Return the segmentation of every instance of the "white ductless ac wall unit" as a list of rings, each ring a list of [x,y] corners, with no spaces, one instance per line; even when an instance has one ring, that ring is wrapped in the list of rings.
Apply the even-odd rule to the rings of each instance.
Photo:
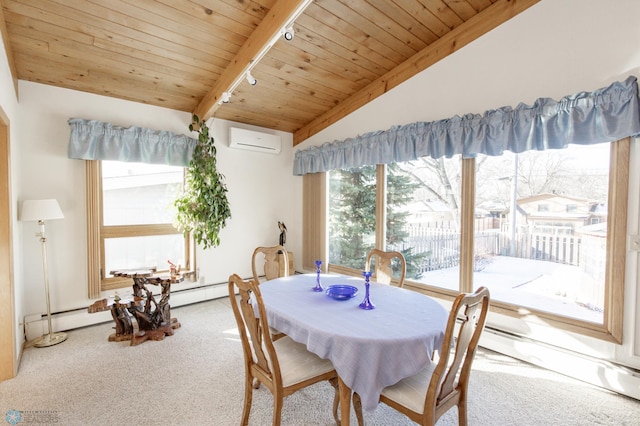
[[[232,148],[255,151],[272,154],[279,154],[281,150],[281,137],[277,135],[261,132],[238,128],[234,127],[230,127],[229,132],[229,146]]]

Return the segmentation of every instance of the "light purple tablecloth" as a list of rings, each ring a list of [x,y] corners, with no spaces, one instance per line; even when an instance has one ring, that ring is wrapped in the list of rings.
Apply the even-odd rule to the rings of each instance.
[[[331,284],[348,284],[359,288],[358,294],[354,298],[343,301],[337,301],[320,292],[311,291],[317,278],[314,273],[286,277],[263,282],[260,287],[267,312],[269,325],[285,333],[295,340],[306,345],[308,349],[322,358],[330,359],[343,382],[362,397],[363,410],[373,410],[377,405],[382,389],[418,372],[430,363],[432,353],[441,347],[449,313],[436,301],[419,293],[386,285],[370,283],[370,299],[377,309],[363,310],[358,307],[365,295],[364,279],[332,274],[321,274],[321,284],[325,289]]]

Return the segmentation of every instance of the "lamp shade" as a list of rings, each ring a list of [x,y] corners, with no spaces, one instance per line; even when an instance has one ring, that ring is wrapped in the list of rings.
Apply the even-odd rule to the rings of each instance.
[[[60,219],[64,217],[57,200],[53,199],[45,199],[41,200],[23,200],[20,218],[21,221],[34,221],[45,220]]]

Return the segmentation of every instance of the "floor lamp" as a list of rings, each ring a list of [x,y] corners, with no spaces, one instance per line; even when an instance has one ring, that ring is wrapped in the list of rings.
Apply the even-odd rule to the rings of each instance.
[[[66,333],[59,332],[55,333],[52,330],[50,299],[48,268],[46,252],[45,220],[60,219],[64,217],[59,205],[55,199],[46,199],[42,200],[23,200],[20,221],[37,221],[41,231],[35,235],[40,237],[41,244],[46,298],[48,329],[48,334],[41,336],[34,344],[35,347],[48,347],[62,342],[67,339]]]

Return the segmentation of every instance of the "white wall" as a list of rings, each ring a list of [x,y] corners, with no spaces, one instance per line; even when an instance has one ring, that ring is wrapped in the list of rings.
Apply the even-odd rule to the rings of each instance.
[[[85,187],[84,161],[67,159],[67,149],[70,130],[67,120],[72,117],[100,120],[127,127],[133,125],[188,134],[191,114],[29,82],[21,81],[16,138],[20,160],[13,172],[20,177],[21,184],[17,192],[17,199],[57,198],[65,215],[64,219],[47,222],[47,226],[52,312],[58,312],[87,307],[93,301],[87,298]],[[232,216],[222,233],[220,247],[197,252],[197,262],[206,284],[225,282],[232,273],[250,276],[250,256],[256,246],[277,244],[279,235],[277,220],[285,221],[289,229],[288,249],[300,253],[301,179],[292,177],[292,134],[279,132],[283,140],[283,149],[279,156],[228,148],[228,122],[215,119],[212,128],[218,151],[218,169],[225,177]],[[16,254],[23,259],[24,279],[16,284],[29,296],[22,302],[23,315],[44,313],[45,305],[39,240],[33,236],[38,231],[36,222],[19,223],[25,248]],[[176,285],[175,290],[196,286],[196,282]]]
[[[222,243],[220,247],[210,251],[206,257],[198,254],[198,263],[201,275],[205,276],[207,282],[219,282],[227,280],[231,270],[243,276],[251,276],[251,256],[255,247],[260,245],[267,246],[278,244],[280,232],[276,222],[283,221],[288,228],[286,245],[288,250],[294,253],[295,267],[300,271],[302,259],[302,178],[292,176],[293,152],[293,138],[291,133],[277,132],[223,120],[215,119],[213,125],[214,134],[218,149],[218,162],[220,170],[226,177],[229,199],[232,209],[232,220],[224,230],[221,237]],[[228,148],[229,128],[231,126],[254,130],[280,134],[282,139],[282,152],[277,155]]]
[[[300,149],[416,121],[432,121],[470,113],[478,113],[508,105],[515,107],[521,102],[531,104],[539,97],[559,98],[573,93],[598,89],[623,80],[630,75],[640,77],[640,24],[640,3],[636,0],[553,0],[539,3],[469,45],[297,146]],[[638,288],[638,252],[628,252],[626,270],[624,345],[620,346],[543,326],[537,326],[494,315],[488,321],[510,331],[529,334],[535,339],[597,357],[640,368],[640,328],[637,324],[640,316],[640,292]],[[639,184],[637,171],[640,167],[638,141],[634,141],[632,148],[628,234],[638,234],[638,203]]]

